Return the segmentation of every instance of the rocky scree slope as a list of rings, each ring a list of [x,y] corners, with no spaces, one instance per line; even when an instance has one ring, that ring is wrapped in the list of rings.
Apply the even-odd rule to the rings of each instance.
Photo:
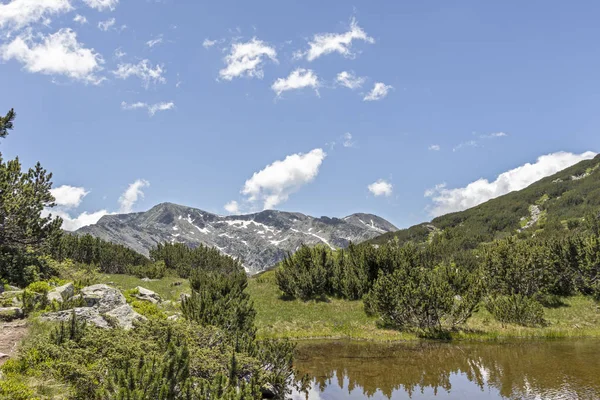
[[[358,243],[397,229],[394,225],[377,216],[369,214],[353,214],[342,219],[325,217],[317,218],[297,213],[268,210],[252,214],[229,216],[221,216],[193,208],[169,203],[162,203],[145,212],[104,216],[94,225],[83,227],[74,233],[79,235],[89,234],[114,243],[125,245],[148,257],[150,249],[159,243],[172,242],[184,243],[192,247],[201,244],[218,248],[222,253],[240,259],[249,273],[256,273],[274,265],[283,259],[288,252],[293,252],[302,244],[311,245],[324,244],[332,248],[344,248],[351,242]]]

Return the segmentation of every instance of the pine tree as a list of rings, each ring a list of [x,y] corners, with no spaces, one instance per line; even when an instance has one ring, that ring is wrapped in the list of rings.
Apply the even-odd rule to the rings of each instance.
[[[0,277],[12,282],[20,284],[28,283],[24,269],[29,266],[25,264],[19,265],[19,261],[31,262],[28,256],[23,256],[24,253],[41,253],[48,242],[59,235],[62,222],[60,218],[53,219],[50,215],[42,217],[42,210],[55,206],[54,199],[50,191],[52,174],[48,172],[38,163],[32,168],[24,172],[18,158],[5,162],[0,152]],[[15,116],[14,110],[10,110],[5,117],[0,117],[0,138],[5,138],[13,127]],[[43,265],[37,265],[38,269],[43,269]]]

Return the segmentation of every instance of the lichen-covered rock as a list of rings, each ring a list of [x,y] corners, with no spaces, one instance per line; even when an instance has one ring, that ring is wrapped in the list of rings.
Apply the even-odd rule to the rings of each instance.
[[[66,284],[55,288],[48,292],[47,297],[50,302],[55,301],[61,303],[65,300],[70,299],[74,294],[74,286],[72,282]]]
[[[106,317],[114,320],[117,324],[120,327],[127,330],[132,329],[135,321],[139,322],[146,321],[146,317],[143,316],[136,312],[129,304],[125,304],[110,311],[104,314]]]
[[[151,302],[154,304],[161,302],[161,297],[156,293],[148,289],[139,286],[135,288],[138,292],[138,293],[135,297],[138,299]]]
[[[0,307],[0,320],[6,321],[10,321],[16,319],[25,317],[22,309],[18,307]]]
[[[73,312],[75,312],[76,318],[90,324],[101,328],[108,329],[111,327],[107,321],[101,315],[97,308],[93,307],[78,307],[73,309],[43,314],[40,318],[41,321],[50,321],[54,322],[69,321],[71,318]]]
[[[22,308],[22,297],[23,291],[6,291],[0,294],[0,306],[4,306],[11,307],[9,306]]]
[[[174,321],[178,320],[183,317],[182,316],[180,313],[176,313],[178,314],[174,314],[168,317],[167,316],[167,320],[171,320]]]
[[[96,307],[100,313],[104,313],[126,304],[126,300],[122,293],[117,289],[104,284],[98,284],[86,287],[81,290],[81,294],[88,307]]]

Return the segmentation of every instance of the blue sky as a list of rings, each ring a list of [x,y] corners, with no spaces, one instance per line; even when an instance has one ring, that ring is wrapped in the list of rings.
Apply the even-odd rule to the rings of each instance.
[[[599,3],[591,2],[530,1],[380,2],[356,1],[248,2],[236,1],[0,0],[0,110],[14,107],[18,114],[15,132],[1,144],[4,158],[19,156],[26,167],[39,160],[54,176],[59,212],[73,228],[95,220],[104,213],[144,210],[166,200],[221,214],[256,211],[269,208],[340,217],[356,212],[373,212],[404,228],[445,212],[460,210],[522,186],[592,155],[600,146],[600,94]]]

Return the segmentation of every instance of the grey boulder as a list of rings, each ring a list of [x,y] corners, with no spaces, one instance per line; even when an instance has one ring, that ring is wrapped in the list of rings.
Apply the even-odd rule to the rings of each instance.
[[[148,301],[154,304],[156,304],[162,301],[161,297],[156,293],[148,289],[139,286],[135,288],[138,292],[138,293],[135,297],[140,300]]]
[[[132,329],[134,326],[134,322],[140,322],[148,320],[143,316],[136,312],[129,304],[125,304],[110,311],[104,315],[109,318],[114,320],[117,324],[117,326],[126,330]]]
[[[81,290],[81,294],[88,307],[96,307],[100,313],[104,313],[126,304],[126,300],[122,293],[117,289],[104,284],[98,284],[86,287]]]
[[[44,314],[40,317],[40,321],[63,322],[69,321],[74,312],[78,320],[84,320],[85,322],[101,328],[107,329],[111,328],[109,324],[101,315],[97,308],[89,307],[78,307],[73,309],[49,313]]]
[[[65,300],[67,300],[74,296],[74,286],[72,282],[66,284],[55,288],[48,292],[47,297],[50,302],[55,301],[61,303]]]
[[[18,307],[0,307],[0,320],[9,321],[20,318],[24,318],[24,314],[22,309]]]

